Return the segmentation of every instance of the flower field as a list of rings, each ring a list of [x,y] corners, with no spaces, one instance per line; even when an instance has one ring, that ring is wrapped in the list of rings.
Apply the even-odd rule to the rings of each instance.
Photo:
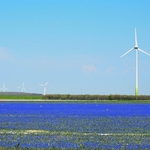
[[[15,102],[0,102],[0,148],[25,148],[23,149],[31,148],[40,149],[38,148],[73,149],[150,149],[150,104],[89,104],[55,103],[46,103],[38,102],[40,103],[22,102],[19,103]]]

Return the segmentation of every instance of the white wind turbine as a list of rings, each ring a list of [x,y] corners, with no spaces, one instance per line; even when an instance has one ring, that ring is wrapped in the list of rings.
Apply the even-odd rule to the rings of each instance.
[[[45,96],[47,89],[46,91],[46,87],[49,82],[49,80],[47,83],[43,84],[38,84],[44,88],[44,94]]]
[[[8,90],[5,85],[5,83],[3,83],[3,85],[1,89],[0,90],[4,91],[2,92],[8,91]]]
[[[25,92],[26,90],[24,87],[24,81],[23,84],[20,86],[16,88],[21,88],[21,92]]]
[[[136,79],[135,92],[135,96],[138,96],[138,51],[139,51],[149,56],[150,56],[150,54],[144,51],[138,47],[138,43],[137,38],[136,27],[135,30],[135,46],[121,56],[121,58],[130,52],[134,50],[136,50]]]

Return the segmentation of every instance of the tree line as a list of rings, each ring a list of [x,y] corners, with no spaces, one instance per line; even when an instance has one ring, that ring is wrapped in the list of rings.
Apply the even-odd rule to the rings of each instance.
[[[44,99],[54,100],[55,99],[60,100],[58,99],[63,100],[150,100],[150,95],[141,95],[137,96],[133,95],[117,95],[119,94],[111,95],[113,94],[107,95],[96,95],[82,94],[78,95],[66,94],[46,94],[48,95],[44,95],[43,98]]]

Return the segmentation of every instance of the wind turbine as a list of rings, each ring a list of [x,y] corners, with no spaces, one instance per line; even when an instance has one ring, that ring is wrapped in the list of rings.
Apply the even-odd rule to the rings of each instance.
[[[139,51],[149,56],[150,56],[150,54],[144,51],[138,47],[138,43],[137,36],[136,27],[135,30],[135,46],[121,56],[121,58],[127,54],[134,50],[136,50],[136,79],[135,92],[135,96],[138,96],[138,51]]]
[[[16,88],[21,88],[21,92],[25,92],[26,90],[24,87],[24,81],[23,84],[20,86]]]
[[[5,83],[3,83],[3,85],[1,89],[0,90],[4,91],[2,92],[8,91],[8,90],[5,85]]]
[[[44,88],[44,94],[45,96],[47,89],[46,91],[46,87],[49,82],[49,80],[47,83],[43,84],[38,84]]]

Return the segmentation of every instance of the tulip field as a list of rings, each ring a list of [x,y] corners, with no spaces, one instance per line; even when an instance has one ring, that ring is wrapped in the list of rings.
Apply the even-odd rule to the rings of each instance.
[[[150,104],[118,104],[80,103],[72,103],[28,102],[0,102],[0,148],[12,149],[16,148],[25,149],[48,149],[46,148],[55,149],[150,149]]]

